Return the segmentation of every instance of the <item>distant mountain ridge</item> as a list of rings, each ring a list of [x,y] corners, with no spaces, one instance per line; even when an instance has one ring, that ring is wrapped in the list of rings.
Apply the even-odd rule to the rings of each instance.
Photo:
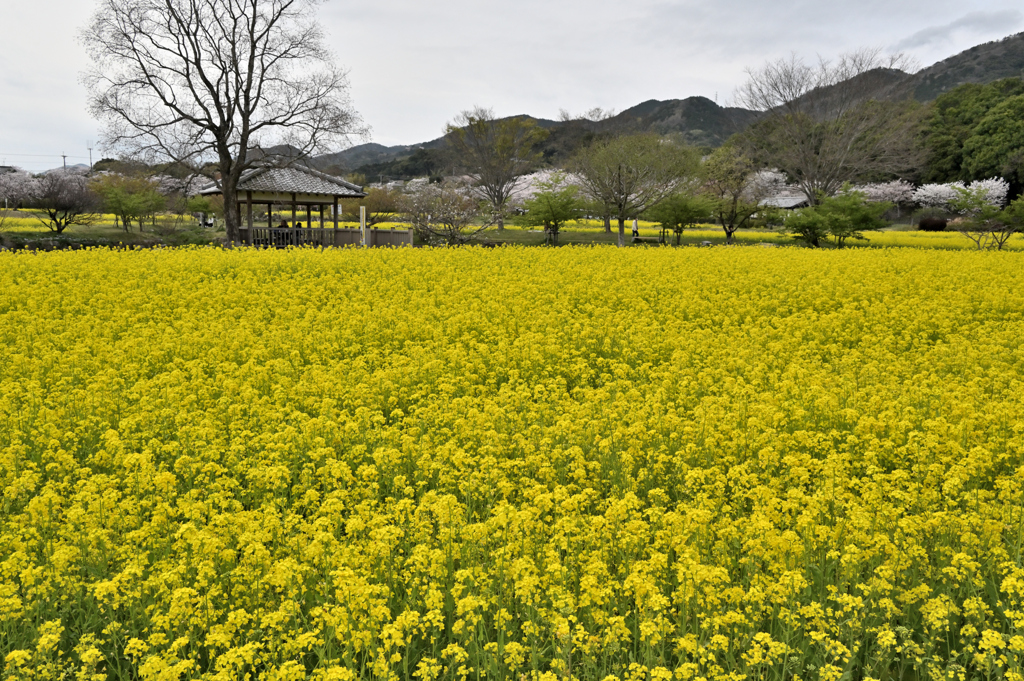
[[[680,134],[693,145],[715,147],[720,145],[731,135],[744,129],[757,119],[759,113],[742,108],[722,107],[706,97],[695,96],[680,100],[649,100],[630,108],[611,118],[599,122],[594,126],[598,132],[620,128],[634,128],[638,131],[653,132],[663,135]]]
[[[695,96],[682,99],[645,101],[614,116],[598,121],[554,121],[525,116],[549,131],[549,137],[542,146],[545,161],[551,163],[562,160],[580,144],[597,136],[627,132],[653,132],[663,135],[678,135],[690,144],[703,147],[717,147],[732,135],[745,129],[759,117],[758,112],[736,107],[723,107],[706,97]],[[890,69],[882,69],[863,75],[865,96],[886,99],[911,97],[925,103],[965,83],[983,84],[1009,77],[1024,77],[1024,32],[976,46],[912,74]],[[313,162],[317,167],[335,172],[362,172],[371,180],[379,176],[398,177],[427,173],[440,164],[444,138],[440,137],[420,144],[388,146],[373,143],[358,145],[343,151],[316,157]]]
[[[1024,32],[998,40],[976,46],[939,62],[914,74],[914,96],[918,101],[927,102],[963,84],[970,83],[984,84],[1011,77],[1024,78]]]
[[[717,147],[732,135],[743,130],[758,117],[758,113],[740,108],[725,108],[704,97],[696,96],[681,100],[649,100],[600,121],[579,120],[562,122],[522,115],[548,131],[550,135],[540,148],[548,162],[563,160],[579,143],[600,135],[628,132],[655,132],[662,135],[678,134],[687,142],[698,146]],[[427,155],[437,160],[444,145],[444,138],[440,137],[417,145],[386,146],[374,143],[358,145],[343,151],[319,156],[313,159],[313,164],[322,169],[355,171],[364,173],[370,178],[380,174],[400,177],[404,175],[394,164],[405,159]],[[421,164],[414,163],[409,170],[423,171]]]

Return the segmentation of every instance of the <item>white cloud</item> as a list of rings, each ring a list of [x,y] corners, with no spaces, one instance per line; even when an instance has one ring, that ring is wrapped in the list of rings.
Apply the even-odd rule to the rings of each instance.
[[[555,119],[560,108],[578,112],[599,106],[620,111],[648,99],[670,99],[702,94],[726,104],[748,68],[793,52],[812,58],[819,54],[825,57],[866,46],[902,44],[924,66],[983,41],[1005,36],[1022,23],[1019,0],[852,0],[842,3],[801,0],[769,3],[752,0],[525,0],[448,0],[440,4],[413,0],[329,0],[319,10],[339,62],[349,68],[354,103],[381,144],[409,144],[434,139],[459,111],[477,104],[492,107],[501,115],[524,113]],[[77,81],[86,59],[76,37],[95,4],[78,0],[0,0],[0,18],[5,26],[34,27],[29,30],[7,30],[0,58],[0,83],[5,97],[0,112],[0,159],[13,153],[86,156],[85,141],[97,136],[97,127],[86,111],[85,91]]]
[[[1021,25],[1024,15],[1019,10],[1007,10],[969,13],[945,25],[933,26],[920,30],[897,43],[896,48],[900,50],[906,50],[950,43],[956,34],[961,33],[982,37],[1003,36]]]

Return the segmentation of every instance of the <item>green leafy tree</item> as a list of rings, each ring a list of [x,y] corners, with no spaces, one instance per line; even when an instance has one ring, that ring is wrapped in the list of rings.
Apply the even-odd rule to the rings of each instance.
[[[1024,194],[1006,207],[1002,213],[1002,220],[1004,228],[996,241],[997,247],[1000,251],[1009,238],[1014,234],[1024,232]]]
[[[848,239],[865,240],[863,232],[877,230],[888,226],[888,222],[882,217],[895,205],[888,202],[870,202],[864,192],[852,191],[848,186],[836,196],[824,198],[816,208],[827,220],[829,236],[834,239],[838,247],[843,247]]]
[[[521,176],[531,171],[540,160],[540,154],[533,149],[548,134],[527,117],[495,118],[492,110],[478,107],[472,110],[463,112],[446,126],[445,141],[454,162],[467,173],[489,204],[492,222],[496,223],[499,230],[503,229],[511,197]]]
[[[760,208],[759,204],[766,197],[767,189],[755,181],[755,172],[757,168],[753,161],[736,146],[727,144],[715,150],[705,161],[702,169],[704,180],[703,191],[712,201],[713,214],[724,230],[728,243],[733,243],[735,231],[749,225]]]
[[[525,213],[518,220],[521,224],[530,225],[544,224],[546,242],[551,245],[557,245],[561,227],[568,222],[578,220],[584,213],[586,205],[578,187],[567,183],[564,174],[555,174],[550,179],[538,183],[539,192],[524,202]]]
[[[625,221],[636,217],[693,181],[699,170],[699,152],[692,147],[648,133],[620,137],[596,142],[578,152],[567,167],[579,180],[584,191],[618,221],[618,245],[625,246]]]
[[[789,234],[815,248],[819,247],[829,234],[827,221],[823,215],[812,207],[796,211],[788,217],[785,223],[785,228]]]
[[[1007,241],[1024,226],[1024,198],[1019,198],[1005,208],[994,204],[989,197],[987,189],[980,183],[970,186],[954,186],[958,196],[950,202],[951,208],[963,217],[950,223],[957,231],[974,242],[979,251],[991,245],[1001,251]]]
[[[676,236],[676,245],[680,245],[682,232],[688,227],[713,221],[716,204],[712,199],[706,196],[687,193],[680,193],[669,197],[652,207],[645,213],[645,217],[658,223],[662,231],[661,240],[665,241],[666,231],[673,231]]]
[[[159,185],[152,179],[109,174],[92,181],[92,188],[102,198],[104,210],[118,217],[124,230],[129,233],[133,221],[138,223],[140,232],[143,231],[144,220],[163,210],[166,205],[166,199],[159,191]]]
[[[869,202],[864,192],[852,191],[848,184],[834,197],[819,196],[819,201],[816,205],[797,212],[788,219],[785,224],[788,231],[795,237],[814,247],[820,247],[822,240],[830,236],[841,249],[849,239],[865,239],[863,232],[881,229],[889,224],[881,217],[894,205],[887,202]]]
[[[1024,183],[1024,94],[1006,99],[991,109],[974,129],[972,134],[963,145],[964,163],[963,172],[971,179],[979,179],[994,176],[1001,176],[1019,185]]]
[[[923,138],[927,153],[925,180],[933,182],[971,181],[997,175],[1013,178],[1012,169],[1020,173],[1019,160],[1014,169],[1013,157],[1020,145],[1019,135],[1014,141],[1013,133],[1020,123],[1020,97],[1024,95],[1024,81],[1018,78],[1010,78],[983,85],[977,84],[964,84],[940,96],[932,106],[924,127]]]

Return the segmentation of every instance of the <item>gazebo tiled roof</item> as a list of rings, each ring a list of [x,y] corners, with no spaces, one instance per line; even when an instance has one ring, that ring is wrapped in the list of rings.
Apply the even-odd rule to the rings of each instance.
[[[280,195],[295,194],[343,198],[363,198],[365,194],[360,187],[337,177],[304,166],[288,166],[286,167],[259,167],[251,169],[242,174],[237,189],[240,195],[250,192],[263,195],[270,194]],[[215,185],[202,189],[199,193],[203,195],[214,195],[222,193],[220,187]]]

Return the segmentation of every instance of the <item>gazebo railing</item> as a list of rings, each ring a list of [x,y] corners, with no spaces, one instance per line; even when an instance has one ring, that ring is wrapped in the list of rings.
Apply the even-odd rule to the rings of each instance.
[[[327,227],[297,228],[259,227],[253,226],[252,228],[244,227],[240,230],[243,242],[253,246],[269,248],[284,248],[290,246],[306,246],[337,247],[361,245],[363,240],[362,230],[355,228],[339,228]],[[413,245],[413,234],[411,230],[390,230],[366,229],[366,246],[390,246]]]

